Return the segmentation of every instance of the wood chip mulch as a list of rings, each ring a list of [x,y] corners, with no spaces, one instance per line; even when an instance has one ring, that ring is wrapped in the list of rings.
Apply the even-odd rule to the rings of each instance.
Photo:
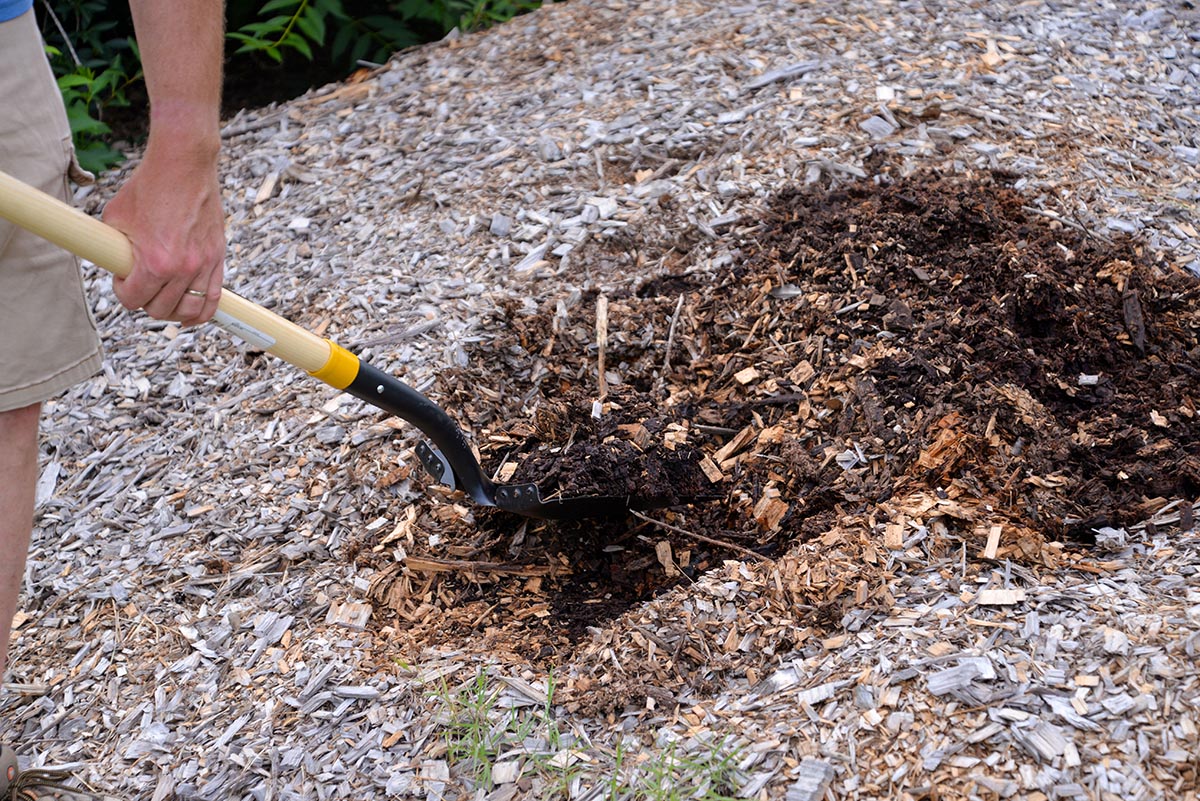
[[[415,459],[410,428],[211,331],[188,331],[124,312],[90,271],[89,288],[108,353],[105,373],[47,407],[36,538],[0,711],[0,736],[35,764],[65,764],[110,794],[141,798],[642,798],[656,768],[685,785],[743,798],[1197,798],[1200,742],[1196,655],[1200,642],[1198,371],[1200,40],[1189,4],[979,6],[965,3],[612,3],[571,0],[485,32],[406,51],[369,76],[227,121],[225,175],[232,287],[397,373],[452,411],[502,480],[536,480],[548,493],[626,493],[667,504],[601,520],[547,524],[482,509],[432,484]],[[462,701],[479,686],[489,701],[487,771],[460,748]],[[117,183],[115,176],[79,202],[94,212]]]

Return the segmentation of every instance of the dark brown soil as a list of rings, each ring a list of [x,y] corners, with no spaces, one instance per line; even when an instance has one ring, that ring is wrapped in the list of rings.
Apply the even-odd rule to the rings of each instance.
[[[1101,243],[1024,211],[1026,201],[996,178],[976,184],[957,178],[921,177],[879,185],[861,184],[833,194],[787,193],[781,197],[776,218],[743,269],[746,275],[767,276],[785,264],[784,279],[839,300],[866,304],[836,320],[800,298],[775,303],[778,316],[794,318],[801,329],[824,330],[835,353],[846,359],[886,334],[888,347],[853,388],[853,396],[831,434],[886,442],[898,467],[907,473],[929,440],[930,424],[954,412],[981,443],[997,436],[1002,444],[997,453],[964,454],[964,465],[943,467],[944,479],[969,470],[983,483],[980,493],[999,492],[1015,467],[1019,477],[1060,476],[1072,489],[1022,510],[1034,524],[1061,535],[1079,518],[1121,525],[1137,522],[1148,496],[1195,498],[1200,492],[1200,429],[1194,418],[1200,348],[1197,341],[1196,282],[1183,275],[1170,275],[1147,260],[1135,242]],[[1011,486],[1005,502],[1023,503]]]
[[[823,535],[848,516],[872,517],[877,509],[921,493],[979,510],[1039,539],[1087,540],[1095,526],[1135,523],[1169,500],[1200,497],[1200,426],[1195,419],[1200,336],[1197,282],[1152,261],[1136,241],[1102,241],[1033,211],[1001,175],[887,175],[838,189],[782,190],[759,224],[728,235],[735,262],[717,274],[688,273],[688,241],[643,243],[642,249],[676,253],[669,275],[649,276],[638,291],[610,297],[608,359],[623,381],[599,423],[590,418],[595,379],[593,295],[556,324],[554,299],[532,316],[512,309],[502,322],[507,335],[468,374],[446,374],[441,396],[484,429],[484,461],[517,460],[519,479],[536,480],[546,491],[647,494],[669,488],[674,502],[715,491],[720,500],[678,506],[643,517],[573,524],[543,524],[490,513],[439,522],[444,538],[477,561],[556,566],[532,586],[499,575],[440,575],[440,590],[453,598],[505,597],[490,615],[455,616],[450,609],[436,623],[442,637],[473,629],[531,657],[554,658],[591,626],[746,549],[772,555],[792,541]],[[682,297],[670,372],[662,373],[668,325]],[[504,609],[540,603],[549,614],[513,621]],[[725,477],[713,484],[698,465],[703,457]],[[471,387],[492,386],[503,400],[483,401]],[[666,546],[679,571],[669,570],[661,558]]]
[[[578,392],[564,402],[544,404],[535,416],[533,432],[522,439],[512,456],[519,464],[511,480],[516,483],[532,482],[538,484],[543,497],[612,496],[628,497],[636,509],[648,501],[657,506],[674,506],[714,492],[699,466],[701,454],[696,447],[683,443],[668,445],[665,437],[671,424],[683,422],[650,405],[646,396],[621,387],[602,402],[600,419],[593,417],[593,399]],[[519,436],[528,427],[520,424],[509,434]]]

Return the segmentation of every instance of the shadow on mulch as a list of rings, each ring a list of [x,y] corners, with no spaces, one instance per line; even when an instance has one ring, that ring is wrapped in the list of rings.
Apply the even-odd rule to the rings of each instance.
[[[533,658],[557,661],[592,627],[749,549],[767,555],[826,532],[847,515],[871,515],[878,505],[918,492],[970,502],[1043,537],[1086,543],[1094,527],[1134,524],[1171,500],[1200,496],[1200,427],[1194,418],[1200,349],[1197,281],[1152,260],[1137,241],[1102,239],[1033,209],[1004,175],[962,176],[926,172],[908,176],[887,175],[848,186],[782,190],[763,219],[728,237],[735,261],[715,275],[674,271],[610,298],[607,358],[622,381],[600,423],[589,416],[596,371],[594,298],[586,298],[565,316],[553,298],[532,316],[511,309],[502,322],[506,333],[466,370],[443,376],[441,398],[487,429],[481,440],[485,462],[516,462],[519,478],[538,480],[547,491],[719,493],[722,500],[624,519],[550,525],[486,512],[432,521],[453,556],[482,562],[549,566],[537,577],[447,572],[418,580],[393,566],[405,588],[384,581],[375,597],[394,608],[424,643],[466,639]],[[670,370],[662,372],[671,320],[676,321]],[[476,385],[497,390],[496,400],[478,396]],[[681,243],[652,243],[664,251]]]

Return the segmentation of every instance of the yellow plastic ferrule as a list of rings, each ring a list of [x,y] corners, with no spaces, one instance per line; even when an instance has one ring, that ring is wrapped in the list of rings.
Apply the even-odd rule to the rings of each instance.
[[[326,340],[330,346],[330,355],[325,365],[317,371],[311,371],[310,375],[338,389],[345,389],[352,383],[358,374],[359,366],[359,359],[354,354],[330,340]]]

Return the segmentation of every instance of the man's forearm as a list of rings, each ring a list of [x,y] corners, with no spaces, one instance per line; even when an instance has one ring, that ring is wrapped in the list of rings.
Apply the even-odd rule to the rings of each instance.
[[[165,147],[181,155],[193,152],[198,158],[216,160],[220,142],[219,123],[224,35],[223,0],[130,0],[150,101],[150,147]]]
[[[130,0],[150,102],[150,134],[140,164],[105,208],[104,219],[130,237],[134,262],[127,278],[114,278],[113,287],[122,304],[131,309],[143,308],[154,317],[194,324],[210,319],[217,309],[221,291],[225,247],[224,222],[218,174],[220,143],[220,108],[224,18],[222,0]]]

